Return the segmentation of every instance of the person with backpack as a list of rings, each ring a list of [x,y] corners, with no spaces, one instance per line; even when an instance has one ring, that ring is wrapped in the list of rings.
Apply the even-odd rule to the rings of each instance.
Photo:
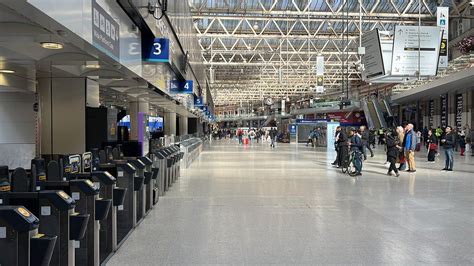
[[[405,131],[407,133],[405,133],[403,145],[405,152],[405,156],[407,160],[408,166],[408,172],[416,172],[415,153],[415,151],[417,143],[417,138],[416,134],[413,129],[414,125],[410,123],[406,125]]]
[[[239,144],[243,144],[243,133],[242,129],[239,128],[237,131],[237,135],[239,142]]]

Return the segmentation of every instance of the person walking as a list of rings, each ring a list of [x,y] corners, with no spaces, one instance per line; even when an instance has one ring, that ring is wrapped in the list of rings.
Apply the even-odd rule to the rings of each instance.
[[[386,135],[387,157],[387,159],[390,164],[387,175],[391,176],[393,171],[397,177],[399,176],[399,172],[396,166],[396,162],[398,158],[400,149],[401,149],[400,142],[398,138],[397,133],[396,131],[388,131]]]
[[[363,145],[361,136],[357,131],[355,128],[351,128],[350,131],[350,146],[351,152],[354,152],[354,165],[356,172],[356,176],[358,176],[362,175],[362,169]]]
[[[275,141],[277,134],[277,130],[274,128],[272,128],[269,133],[270,138],[271,140],[271,144],[269,145],[273,148],[275,148]]]
[[[435,159],[438,149],[438,140],[432,129],[431,128],[428,132],[427,138],[426,140],[428,152],[428,162],[435,163]]]
[[[461,130],[459,133],[458,138],[458,142],[460,149],[460,156],[465,156],[466,139],[466,135],[464,130]]]
[[[417,142],[417,138],[416,134],[413,129],[413,124],[409,123],[411,124],[407,124],[405,132],[404,146],[405,156],[407,160],[408,166],[408,172],[416,172],[415,153],[416,146]]]
[[[335,145],[336,145],[337,154],[335,162],[332,164],[338,167],[341,167],[348,159],[348,137],[345,131],[345,129],[344,131],[340,125],[336,129],[336,141]]]
[[[443,146],[445,154],[445,166],[446,167],[441,170],[448,171],[453,171],[454,159],[453,155],[455,144],[456,138],[453,132],[452,131],[452,127],[448,125],[445,129],[445,133],[444,138],[440,139]]]
[[[237,131],[237,135],[239,143],[239,144],[243,144],[243,130],[239,128]]]
[[[313,148],[314,146],[314,139],[315,129],[314,129],[312,130],[311,130],[308,136],[308,140],[307,141],[306,146],[308,146],[310,142],[311,143]]]
[[[406,168],[406,160],[404,151],[404,147],[403,146],[400,148],[399,157],[399,164],[400,164],[398,169],[403,172]],[[398,137],[399,142],[402,143],[404,142],[405,132],[404,128],[400,126],[399,125],[396,129],[396,130]]]
[[[367,158],[367,149],[370,151],[371,157],[374,157],[374,155],[373,151],[370,146],[370,139],[369,132],[366,128],[365,126],[360,126],[360,132],[363,148],[362,146],[364,159],[365,161]]]

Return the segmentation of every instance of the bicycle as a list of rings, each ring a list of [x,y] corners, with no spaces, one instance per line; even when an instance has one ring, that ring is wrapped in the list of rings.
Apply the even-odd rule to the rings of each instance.
[[[356,159],[358,158],[361,165],[362,167],[362,153],[354,151],[351,151],[349,155],[348,153],[348,161],[347,159],[343,161],[341,167],[342,173],[347,173],[351,176],[355,176],[359,174],[359,173],[356,169],[355,164],[356,166]]]

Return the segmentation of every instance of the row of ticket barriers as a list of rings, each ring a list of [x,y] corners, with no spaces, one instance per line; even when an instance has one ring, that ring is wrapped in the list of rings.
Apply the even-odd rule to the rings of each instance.
[[[56,155],[46,159],[37,157],[31,161],[31,169],[18,168],[11,170],[6,166],[0,166],[0,252],[0,265],[5,266],[28,265],[104,265],[133,230],[152,209],[180,175],[180,162],[183,156],[178,146],[174,145],[154,151],[154,153],[143,157],[125,157],[121,151],[121,146],[114,147],[107,147],[103,150],[96,150],[79,155]]]

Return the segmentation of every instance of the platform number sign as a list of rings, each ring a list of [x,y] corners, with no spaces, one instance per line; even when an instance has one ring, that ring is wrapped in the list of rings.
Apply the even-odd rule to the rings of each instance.
[[[144,53],[144,61],[153,62],[170,62],[169,54],[169,49],[170,45],[169,43],[169,39],[161,38],[155,38],[152,44],[149,48],[147,53]]]
[[[195,96],[194,99],[194,106],[202,106],[203,104],[203,97],[201,96]]]
[[[171,81],[171,87],[170,91],[173,93],[184,94],[193,94],[193,88],[194,84],[193,80],[187,80],[183,82],[178,81],[174,80],[176,81]]]

